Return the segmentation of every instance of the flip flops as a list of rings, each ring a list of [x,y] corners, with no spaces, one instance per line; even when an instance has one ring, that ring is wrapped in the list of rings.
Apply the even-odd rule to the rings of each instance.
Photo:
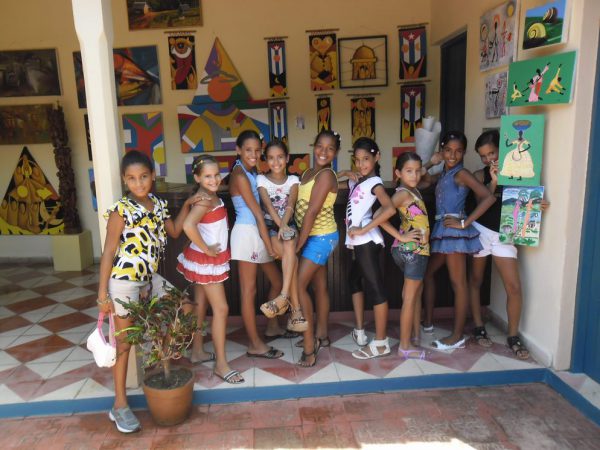
[[[227,373],[228,374],[222,375],[218,374],[217,371],[213,372],[217,377],[230,384],[237,384],[244,383],[245,379],[241,376],[240,372],[236,370],[232,370]],[[234,379],[235,377],[239,377],[239,379]]]
[[[299,336],[299,333],[289,330],[285,330],[283,333],[274,335],[264,335],[265,339],[270,340],[276,339],[279,338],[290,339],[295,338]]]
[[[449,344],[445,344],[440,340],[436,340],[431,344],[433,348],[444,351],[446,350],[450,350],[462,348],[465,348],[465,345],[467,338],[463,337],[463,338],[456,342],[456,343],[448,345]]]
[[[246,356],[249,357],[259,358],[272,359],[276,359],[280,358],[285,355],[284,354],[284,353],[277,349],[271,346],[268,351],[265,352],[260,354],[254,353],[246,352]]]
[[[320,347],[321,347],[325,348],[330,346],[331,342],[329,336],[327,336],[322,338],[318,338],[320,341]],[[304,345],[304,341],[305,340],[301,339],[299,341],[294,344],[294,346],[298,348],[302,348]]]
[[[190,356],[190,361],[192,365],[197,365],[208,362],[212,362],[216,360],[216,356],[215,353],[211,352],[208,352],[208,358],[202,360],[194,361],[193,361]]]

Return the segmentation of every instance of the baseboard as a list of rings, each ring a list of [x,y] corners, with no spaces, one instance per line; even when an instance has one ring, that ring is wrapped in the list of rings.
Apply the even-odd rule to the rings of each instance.
[[[0,263],[21,264],[25,265],[30,264],[35,264],[46,263],[52,265],[53,261],[52,256],[41,257],[38,256],[34,257],[0,257]]]

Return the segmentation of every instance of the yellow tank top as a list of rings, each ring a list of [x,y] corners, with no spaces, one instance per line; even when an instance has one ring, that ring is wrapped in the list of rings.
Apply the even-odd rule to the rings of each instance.
[[[421,230],[423,235],[423,239],[427,238],[427,243],[423,244],[414,245],[414,248],[409,246],[408,250],[421,255],[430,256],[430,246],[428,240],[430,234],[428,217],[426,208],[422,198],[410,190],[403,187],[396,188],[396,192],[403,190],[408,192],[413,197],[413,201],[408,206],[402,206],[398,208],[400,215],[401,222],[398,233],[403,234],[415,229]],[[393,247],[399,246],[403,251],[407,251],[406,246],[407,245],[394,240]]]
[[[337,197],[337,192],[333,193],[329,192],[316,218],[312,228],[309,234],[311,236],[326,235],[337,231],[337,226],[334,215],[334,204]],[[329,168],[321,169],[310,181],[305,184],[300,183],[299,187],[294,219],[298,227],[302,227],[303,220],[307,210],[315,180],[319,173],[325,170],[331,170],[335,176],[335,171]]]

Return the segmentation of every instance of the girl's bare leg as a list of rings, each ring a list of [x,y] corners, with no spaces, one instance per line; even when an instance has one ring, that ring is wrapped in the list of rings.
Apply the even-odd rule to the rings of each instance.
[[[126,335],[124,334],[119,335],[118,332],[134,324],[130,318],[122,318],[116,315],[114,315],[117,349],[117,356],[115,365],[112,368],[115,392],[114,409],[126,407],[128,404],[126,394],[126,377],[128,365],[130,346],[126,341]]]
[[[441,339],[442,343],[449,345],[454,344],[463,338],[464,326],[466,321],[467,311],[469,303],[466,270],[466,254],[460,253],[446,254],[447,265],[451,283],[454,292],[455,300],[455,304],[454,308],[455,312],[454,325],[453,333],[451,335]]]
[[[424,326],[431,326],[433,323],[433,313],[435,302],[435,281],[434,276],[437,271],[443,266],[446,261],[446,254],[434,253],[430,256],[424,280],[424,290],[423,295],[425,307],[425,319]]]

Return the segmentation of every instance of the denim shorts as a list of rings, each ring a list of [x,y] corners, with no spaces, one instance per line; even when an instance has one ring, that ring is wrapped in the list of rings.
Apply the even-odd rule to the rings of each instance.
[[[326,265],[328,259],[330,255],[334,250],[338,243],[339,239],[339,234],[337,230],[335,232],[323,235],[309,236],[303,248],[301,256],[319,265]]]
[[[427,256],[411,252],[403,252],[397,247],[392,247],[392,257],[397,265],[404,273],[405,278],[421,281],[424,277],[427,267],[429,257]]]

